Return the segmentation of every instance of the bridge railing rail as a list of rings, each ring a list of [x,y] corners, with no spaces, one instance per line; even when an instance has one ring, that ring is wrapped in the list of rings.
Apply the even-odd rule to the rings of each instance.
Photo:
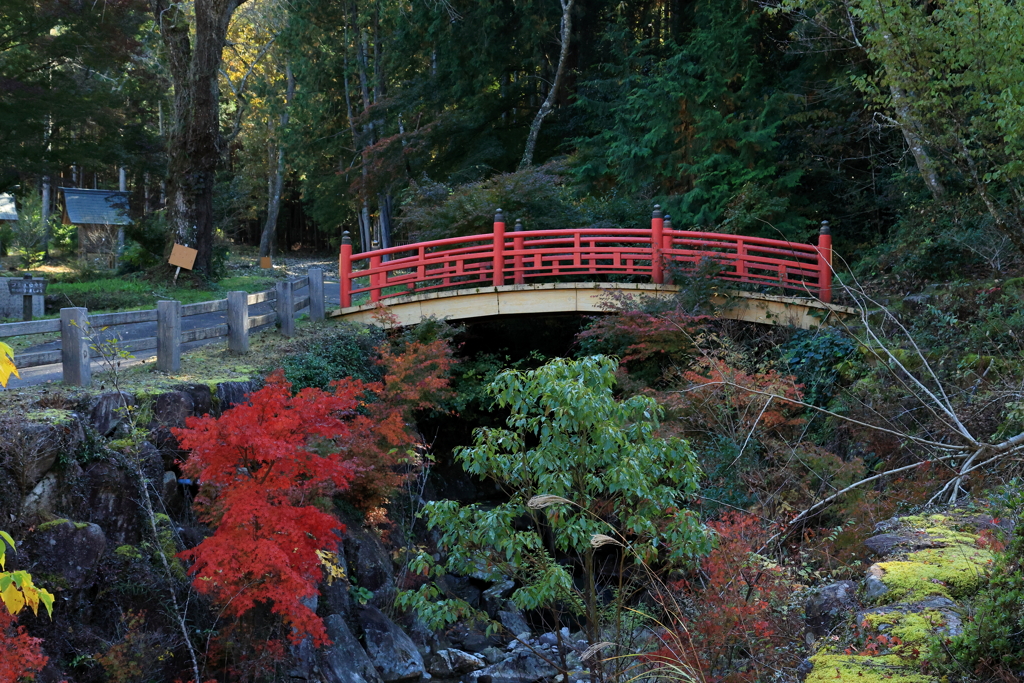
[[[456,287],[499,286],[561,276],[586,277],[589,281],[611,276],[641,277],[659,284],[670,282],[674,270],[692,270],[703,261],[713,261],[719,268],[716,277],[727,281],[780,288],[831,302],[832,252],[828,221],[823,221],[817,245],[738,235],[676,230],[656,206],[649,229],[605,229],[523,230],[519,220],[511,232],[506,232],[505,217],[499,208],[492,233],[443,239],[353,254],[349,232],[344,233],[339,259],[341,308],[352,307],[353,296],[366,295],[370,303],[393,297]]]

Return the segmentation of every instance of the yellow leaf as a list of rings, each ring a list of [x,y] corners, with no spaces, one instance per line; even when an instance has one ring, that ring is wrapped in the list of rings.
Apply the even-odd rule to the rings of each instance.
[[[52,607],[54,600],[54,596],[45,589],[39,589],[39,598],[46,608],[49,616],[52,620]]]
[[[9,612],[14,615],[18,614],[25,605],[24,595],[16,587],[12,582],[0,595]]]
[[[13,361],[14,353],[10,346],[0,342],[0,386],[6,387],[11,375],[21,378]]]
[[[31,608],[36,616],[38,615],[39,597],[39,592],[34,586],[29,589],[24,591],[25,601],[27,605]]]

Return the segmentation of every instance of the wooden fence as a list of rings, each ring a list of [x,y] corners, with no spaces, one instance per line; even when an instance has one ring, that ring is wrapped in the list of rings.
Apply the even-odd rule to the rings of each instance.
[[[306,312],[312,320],[323,320],[326,315],[322,269],[310,268],[306,277],[295,280],[278,282],[275,289],[251,294],[241,291],[229,292],[225,299],[184,305],[177,301],[158,301],[156,309],[91,315],[86,308],[63,308],[59,319],[0,324],[0,338],[60,332],[60,349],[15,355],[14,362],[19,369],[62,363],[64,383],[78,386],[88,386],[91,382],[91,361],[121,351],[132,353],[156,349],[158,371],[175,372],[180,370],[182,344],[204,340],[226,338],[229,350],[243,355],[249,350],[249,330],[277,322],[282,334],[289,337],[294,334],[296,317]],[[156,322],[156,336],[121,341],[118,326]],[[224,322],[206,327],[182,330],[182,320],[195,315],[225,312]],[[273,301],[274,311],[254,316],[249,314],[249,306]]]

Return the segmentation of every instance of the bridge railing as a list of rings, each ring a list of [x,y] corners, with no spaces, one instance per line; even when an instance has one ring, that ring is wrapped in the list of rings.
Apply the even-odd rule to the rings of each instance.
[[[607,229],[523,230],[520,222],[508,233],[503,212],[498,209],[491,234],[450,238],[353,254],[349,232],[344,232],[339,261],[341,308],[351,307],[353,295],[366,294],[371,303],[392,297],[455,287],[498,286],[554,277],[571,276],[593,281],[603,276],[627,276],[647,278],[654,283],[667,283],[675,269],[692,269],[705,259],[716,263],[720,269],[716,277],[727,281],[782,288],[831,302],[832,254],[828,222],[823,222],[817,245],[729,234],[673,230],[669,219],[655,206],[651,229]]]

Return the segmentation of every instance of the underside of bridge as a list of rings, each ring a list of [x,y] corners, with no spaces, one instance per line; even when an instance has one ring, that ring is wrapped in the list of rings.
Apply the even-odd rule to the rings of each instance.
[[[513,315],[565,313],[597,314],[610,312],[616,308],[615,296],[671,297],[679,291],[679,286],[670,285],[590,282],[586,283],[550,283],[481,287],[389,297],[380,303],[385,305],[400,325],[413,325],[428,317],[444,318],[455,321]],[[837,322],[856,313],[855,309],[821,302],[813,298],[788,297],[740,291],[727,291],[714,296],[713,301],[718,307],[720,317],[763,324],[787,326],[808,329]],[[367,304],[334,310],[328,315],[358,322],[381,325],[377,311],[378,303]]]

